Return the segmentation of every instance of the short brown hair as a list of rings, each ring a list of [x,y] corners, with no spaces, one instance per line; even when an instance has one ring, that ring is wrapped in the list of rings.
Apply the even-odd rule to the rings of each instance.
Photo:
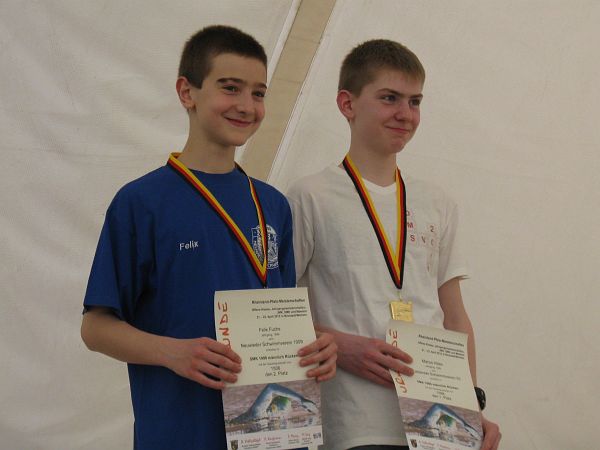
[[[202,29],[189,38],[185,45],[181,56],[178,75],[185,77],[194,87],[201,88],[204,79],[212,68],[212,59],[221,54],[230,53],[259,60],[266,68],[267,62],[267,57],[263,46],[251,36],[234,27],[219,25],[213,25]]]
[[[338,86],[338,90],[346,90],[355,95],[359,95],[363,87],[374,80],[379,69],[390,69],[397,70],[421,82],[425,82],[425,71],[417,56],[405,46],[397,42],[384,39],[376,39],[364,42],[351,50],[344,59],[341,67]]]

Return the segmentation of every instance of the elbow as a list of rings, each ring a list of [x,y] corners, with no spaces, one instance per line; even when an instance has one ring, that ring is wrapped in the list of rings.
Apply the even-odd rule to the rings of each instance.
[[[89,322],[89,313],[85,313],[82,320],[81,331],[80,329],[81,338],[84,343],[88,349],[92,351],[97,351],[94,345],[94,341]]]
[[[106,311],[98,308],[93,308],[93,309],[86,311],[83,315],[80,333],[83,341],[87,348],[92,351],[100,351],[99,348],[100,340],[102,333],[102,329],[105,323]]]

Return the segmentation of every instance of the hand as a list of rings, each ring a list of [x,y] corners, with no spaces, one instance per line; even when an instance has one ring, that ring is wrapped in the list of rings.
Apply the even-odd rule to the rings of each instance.
[[[236,373],[241,372],[241,358],[229,347],[210,338],[205,337],[194,339],[172,339],[166,351],[166,361],[165,366],[181,376],[189,379],[209,388],[221,390],[225,388],[225,382],[233,383],[237,381]]]
[[[484,436],[484,439],[480,450],[497,450],[499,447],[499,443],[501,439],[501,434],[499,428],[497,424],[488,420],[482,415],[482,424]]]
[[[391,369],[403,375],[413,376],[414,370],[402,363],[411,363],[412,359],[408,354],[380,339],[371,338],[339,332],[335,332],[335,337],[338,347],[338,364],[342,369],[380,385],[390,388],[394,388],[394,384],[389,371]]]
[[[302,367],[317,364],[319,366],[311,369],[307,372],[307,377],[316,378],[317,382],[327,381],[335,376],[336,370],[337,346],[332,335],[328,333],[317,331],[317,339],[310,344],[302,348],[298,352],[298,356],[304,357],[299,361]]]

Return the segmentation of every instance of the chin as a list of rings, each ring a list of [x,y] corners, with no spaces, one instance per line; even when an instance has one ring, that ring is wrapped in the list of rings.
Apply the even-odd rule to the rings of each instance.
[[[226,146],[232,146],[237,147],[242,146],[247,143],[247,142],[251,136],[251,135],[247,136],[234,136],[236,137],[231,136],[228,138],[223,140],[223,141]]]
[[[229,142],[231,143],[229,144],[235,147],[240,147],[244,145],[248,142],[249,138],[245,138],[247,139],[242,139]]]
[[[403,142],[403,143],[395,145],[392,150],[393,153],[398,153],[402,151],[405,147],[407,143],[405,142]]]

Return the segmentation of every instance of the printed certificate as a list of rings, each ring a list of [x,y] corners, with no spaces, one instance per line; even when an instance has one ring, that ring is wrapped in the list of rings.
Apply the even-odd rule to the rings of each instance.
[[[391,371],[398,397],[409,448],[420,450],[444,450],[479,449],[483,436],[480,413],[468,365],[467,334],[399,321],[390,320],[386,341],[411,355],[413,359],[411,366],[415,372],[412,377],[404,376]]]
[[[322,445],[320,390],[315,380],[305,377],[309,367],[299,367],[298,349],[316,340],[306,288],[226,291],[215,292],[215,326],[218,341],[230,346],[242,359],[242,370],[236,383],[228,385],[223,392],[223,402],[228,450],[270,449],[290,449]]]

